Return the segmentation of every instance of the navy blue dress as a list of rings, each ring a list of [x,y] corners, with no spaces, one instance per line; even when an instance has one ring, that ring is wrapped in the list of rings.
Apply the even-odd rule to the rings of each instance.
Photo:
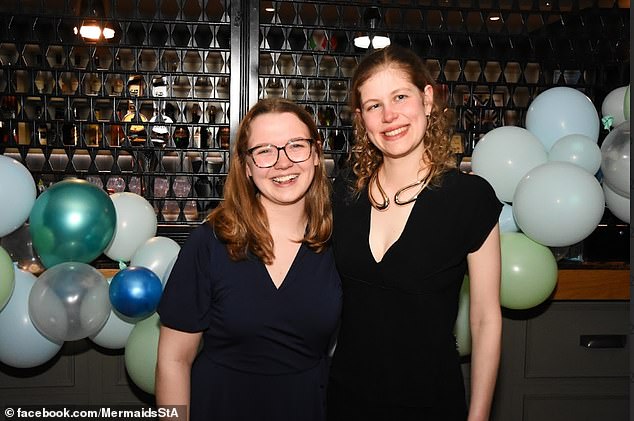
[[[204,224],[194,230],[181,250],[165,288],[158,311],[163,325],[178,330],[188,332],[203,332],[203,346],[192,367],[190,420],[274,420],[278,421],[293,420],[321,421],[325,419],[325,389],[327,378],[327,351],[338,322],[341,308],[341,288],[331,249],[318,254],[302,244],[288,273],[279,289],[275,287],[264,264],[253,256],[237,262],[229,259],[225,245],[218,240],[209,224]]]

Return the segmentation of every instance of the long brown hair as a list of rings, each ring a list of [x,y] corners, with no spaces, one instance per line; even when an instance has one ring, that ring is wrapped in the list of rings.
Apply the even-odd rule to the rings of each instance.
[[[255,104],[244,117],[239,127],[236,140],[231,154],[230,167],[224,189],[224,201],[208,215],[207,220],[213,227],[216,234],[226,245],[230,257],[234,260],[246,259],[248,251],[261,259],[266,264],[270,264],[274,259],[274,246],[265,211],[258,198],[257,188],[246,172],[246,165],[248,142],[251,132],[251,123],[258,116],[271,113],[292,113],[308,128],[311,138],[315,140],[314,146],[319,158],[319,164],[315,169],[314,177],[305,197],[305,210],[308,223],[306,233],[301,241],[318,253],[323,251],[330,237],[332,229],[332,216],[330,202],[330,183],[325,168],[322,145],[316,125],[310,114],[294,102],[283,99],[264,99]]]
[[[429,180],[430,185],[438,185],[443,173],[456,166],[456,162],[450,147],[450,139],[453,129],[453,113],[446,107],[445,100],[439,97],[439,90],[428,69],[419,57],[411,50],[396,45],[391,45],[383,49],[378,50],[365,57],[358,65],[352,79],[350,97],[350,105],[353,110],[361,109],[361,100],[360,87],[378,71],[388,68],[394,68],[402,71],[409,77],[411,81],[422,93],[427,85],[431,85],[434,90],[434,99],[430,116],[428,118],[427,129],[423,138],[425,162],[430,166]],[[383,156],[380,150],[369,141],[360,113],[355,113],[354,123],[355,141],[350,157],[352,168],[357,178],[354,188],[359,193],[368,183],[370,178],[379,168],[383,161]]]

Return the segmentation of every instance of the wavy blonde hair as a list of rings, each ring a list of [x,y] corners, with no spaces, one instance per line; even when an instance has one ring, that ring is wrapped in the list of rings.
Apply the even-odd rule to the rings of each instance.
[[[241,260],[246,258],[249,251],[267,264],[271,264],[274,259],[274,246],[265,211],[258,198],[258,191],[252,180],[247,176],[246,169],[248,142],[251,132],[251,123],[258,116],[272,113],[276,114],[287,113],[294,114],[308,129],[311,137],[314,141],[315,152],[319,157],[319,164],[315,169],[314,177],[305,197],[305,211],[308,223],[305,235],[301,241],[318,253],[324,250],[332,232],[332,215],[330,201],[331,186],[325,168],[322,145],[315,122],[308,112],[293,102],[283,99],[264,99],[255,104],[247,113],[240,124],[231,155],[230,167],[224,189],[224,201],[208,215],[207,222],[213,227],[216,234],[226,245],[230,259]]]
[[[419,57],[411,50],[394,45],[390,45],[367,56],[360,62],[356,69],[351,82],[350,105],[353,110],[361,109],[361,99],[360,88],[372,76],[383,69],[392,68],[402,71],[410,78],[410,82],[414,84],[422,93],[427,85],[431,85],[434,91],[434,99],[423,140],[424,150],[422,159],[430,166],[429,185],[438,185],[444,173],[451,169],[456,167],[456,160],[450,148],[450,139],[453,132],[454,122],[454,115],[452,111],[446,108],[445,100],[439,97],[439,90],[428,69]],[[357,177],[354,188],[358,194],[368,184],[371,177],[379,168],[383,161],[383,156],[379,149],[370,142],[360,113],[355,113],[354,122],[355,144],[351,150],[350,161],[354,173]]]

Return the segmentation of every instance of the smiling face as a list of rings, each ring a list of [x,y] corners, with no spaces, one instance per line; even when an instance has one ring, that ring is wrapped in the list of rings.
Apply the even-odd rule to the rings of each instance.
[[[246,170],[247,176],[251,177],[260,194],[261,203],[266,208],[277,205],[287,205],[302,204],[314,178],[316,166],[319,165],[319,157],[314,145],[311,145],[312,151],[310,158],[303,162],[297,163],[291,161],[283,150],[279,150],[279,159],[271,168],[261,168],[256,166],[251,156],[246,156]],[[284,147],[290,140],[299,139],[311,139],[311,134],[308,128],[295,114],[288,112],[282,113],[269,113],[258,115],[250,123],[247,149],[269,144],[278,147]]]
[[[427,128],[427,116],[432,111],[433,97],[433,88],[428,84],[422,93],[411,81],[406,72],[394,67],[383,67],[375,73],[359,86],[360,102],[360,108],[355,111],[360,114],[369,139],[383,154],[386,159],[408,156],[414,152],[418,158],[423,155],[423,137]]]

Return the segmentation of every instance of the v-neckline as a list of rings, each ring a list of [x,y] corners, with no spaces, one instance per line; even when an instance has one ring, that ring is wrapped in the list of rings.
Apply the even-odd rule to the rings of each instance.
[[[288,282],[292,277],[293,272],[295,267],[303,254],[304,248],[305,247],[304,243],[301,243],[286,273],[278,286],[276,285],[267,265],[260,261],[260,263],[264,270],[267,276],[268,280],[268,284],[276,291],[281,290]]]
[[[390,253],[390,251],[396,247],[407,230],[409,224],[413,213],[414,212],[418,202],[422,195],[427,189],[426,187],[419,195],[418,199],[414,202],[401,231],[398,237],[390,244],[381,257],[378,261],[372,249],[370,239],[372,228],[372,212],[373,208],[371,204],[367,198],[367,191],[366,194],[366,201],[369,206],[367,214],[367,226],[368,228],[367,233],[366,244],[371,258],[374,264],[378,265],[385,261],[386,256]]]

